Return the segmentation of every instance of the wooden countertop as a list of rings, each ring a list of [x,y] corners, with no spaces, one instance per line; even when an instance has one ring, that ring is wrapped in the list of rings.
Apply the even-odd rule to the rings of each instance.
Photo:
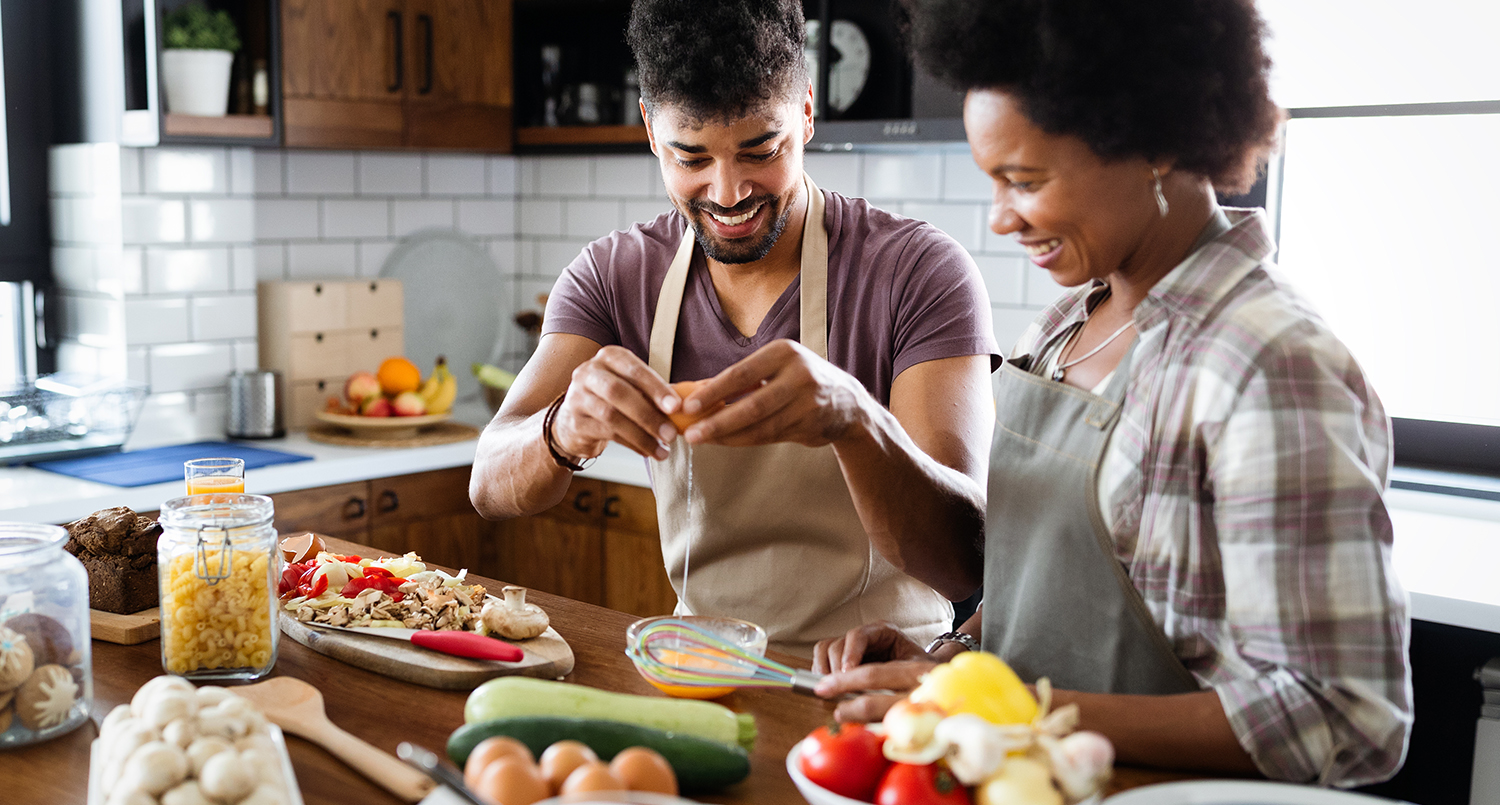
[[[282,635],[273,676],[290,676],[309,682],[322,691],[330,719],[340,727],[392,754],[400,741],[410,741],[443,754],[448,735],[461,724],[466,693],[428,689],[380,676],[320,655]],[[65,736],[46,743],[0,753],[0,800],[17,805],[85,802],[91,741],[97,736],[97,725],[113,707],[128,702],[142,683],[162,673],[158,639],[133,646],[123,646],[97,641],[92,642],[93,694],[92,722]],[[833,705],[787,691],[751,690],[737,692],[719,701],[736,710],[754,713],[758,728],[750,778],[718,794],[696,797],[704,803],[745,804],[802,803],[785,769],[785,757],[795,743],[829,718]],[[660,695],[640,677],[624,654],[624,632],[635,616],[535,591],[527,597],[545,609],[576,655],[576,666],[566,681],[614,691]],[[352,802],[396,805],[397,800],[318,747],[290,735],[286,741],[306,805],[341,805]],[[1177,773],[1121,768],[1110,786],[1112,791],[1186,777]],[[330,539],[333,549],[368,556],[381,552]],[[475,577],[492,590],[502,585]]]

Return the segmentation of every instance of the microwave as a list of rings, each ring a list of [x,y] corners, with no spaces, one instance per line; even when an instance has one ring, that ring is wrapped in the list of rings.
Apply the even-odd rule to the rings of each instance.
[[[911,142],[961,142],[965,139],[962,120],[963,93],[944,85],[911,63],[894,3],[872,3],[867,0],[803,0],[807,31],[805,58],[814,86],[816,127],[809,148],[828,151],[852,149],[855,144],[895,144]]]

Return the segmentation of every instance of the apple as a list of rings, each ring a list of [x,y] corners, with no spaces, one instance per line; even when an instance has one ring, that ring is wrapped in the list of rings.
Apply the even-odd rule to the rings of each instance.
[[[361,407],[373,398],[381,396],[381,385],[376,376],[369,372],[361,371],[353,374],[347,379],[344,389],[344,396],[357,407]]]
[[[396,416],[419,416],[426,413],[426,402],[416,391],[408,391],[397,395],[392,402],[392,407]]]
[[[361,415],[369,417],[388,417],[393,415],[393,409],[390,401],[380,395],[374,398],[366,401],[361,409]]]

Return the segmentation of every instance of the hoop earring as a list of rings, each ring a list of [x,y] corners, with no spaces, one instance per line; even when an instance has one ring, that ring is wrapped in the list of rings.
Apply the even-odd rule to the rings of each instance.
[[[1152,172],[1154,180],[1154,196],[1159,213],[1161,217],[1166,217],[1169,211],[1169,206],[1163,192],[1161,178],[1157,169],[1153,167]]]

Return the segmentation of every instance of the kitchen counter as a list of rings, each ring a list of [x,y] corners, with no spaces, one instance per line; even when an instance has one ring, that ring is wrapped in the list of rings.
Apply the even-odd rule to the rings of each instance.
[[[1395,527],[1394,565],[1411,598],[1411,612],[1414,619],[1500,634],[1500,586],[1492,569],[1500,567],[1500,485],[1493,491],[1477,490],[1478,497],[1427,491],[1453,479],[1398,467],[1387,500]],[[398,448],[341,447],[309,441],[304,433],[294,433],[282,439],[255,441],[256,446],[313,456],[315,460],[249,470],[247,484],[250,492],[269,494],[472,465],[477,440],[428,447]],[[149,512],[183,491],[179,481],[124,489],[26,467],[0,467],[0,520],[48,523],[65,523],[101,509],[122,505]],[[582,476],[642,487],[650,486],[644,459],[614,443]],[[481,404],[469,403],[455,408],[455,420],[482,426],[490,417]],[[152,446],[148,438],[132,438],[132,446]]]
[[[384,677],[332,660],[282,636],[273,676],[290,676],[310,682],[322,692],[328,717],[341,728],[391,754],[400,741],[409,741],[442,753],[450,732],[461,725],[466,693],[425,688]],[[132,647],[93,641],[94,696],[92,722],[54,741],[0,754],[0,790],[5,792],[6,803],[84,803],[89,761],[89,745],[97,733],[97,724],[113,707],[128,702],[140,686],[161,672],[159,641],[152,640]],[[749,779],[717,794],[697,796],[701,802],[763,805],[802,802],[785,770],[785,757],[795,743],[830,717],[831,705],[786,691],[764,689],[739,691],[720,701],[734,709],[755,714],[758,732]],[[624,632],[635,616],[535,591],[527,598],[543,607],[575,653],[576,665],[566,681],[621,692],[659,695],[636,672],[623,652]],[[381,805],[399,801],[320,749],[299,738],[288,736],[287,744],[302,795],[307,805],[341,805],[354,802]],[[1110,786],[1113,791],[1187,776],[1166,771],[1120,768]],[[332,549],[371,555],[370,549],[333,540]],[[488,579],[476,579],[493,590],[500,585]]]
[[[247,492],[269,494],[472,465],[477,439],[435,446],[378,448],[337,446],[310,441],[304,432],[294,432],[283,438],[248,442],[256,447],[313,456],[314,460],[274,465],[247,471]],[[120,487],[79,479],[25,466],[0,467],[0,520],[40,523],[65,523],[106,507],[127,506],[138,511],[154,511],[166,500],[183,494],[182,482],[177,481],[134,487]],[[643,459],[627,449],[613,444],[582,476],[643,487],[650,486]],[[488,411],[479,404],[456,407],[453,420],[481,427],[488,421]],[[156,446],[148,439],[132,438],[131,447]]]

